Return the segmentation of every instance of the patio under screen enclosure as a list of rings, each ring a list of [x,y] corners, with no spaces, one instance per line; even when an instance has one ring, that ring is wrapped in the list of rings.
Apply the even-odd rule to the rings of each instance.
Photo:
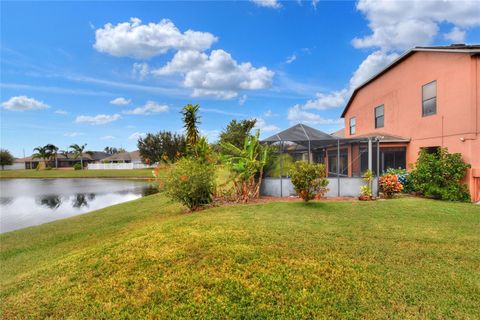
[[[373,192],[378,195],[378,181],[377,177],[390,168],[406,168],[406,149],[409,139],[378,133],[350,138],[345,138],[340,134],[328,134],[303,124],[298,124],[261,141],[276,147],[269,163],[265,168],[264,178],[261,188],[261,195],[268,196],[286,197],[296,195],[289,176],[289,170],[296,161],[304,161],[312,163],[324,163],[326,167],[327,178],[329,181],[327,197],[355,197],[360,195],[360,187],[365,184],[362,178],[363,173],[369,169],[374,173]]]

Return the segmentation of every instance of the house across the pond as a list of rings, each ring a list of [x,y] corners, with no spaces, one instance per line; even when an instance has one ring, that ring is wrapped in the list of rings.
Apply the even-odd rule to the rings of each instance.
[[[416,161],[420,149],[435,152],[439,147],[448,148],[449,152],[461,153],[465,162],[471,165],[465,177],[473,201],[480,201],[480,45],[458,45],[434,47],[418,47],[411,49],[367,81],[354,90],[342,114],[345,121],[345,129],[340,130],[331,135],[331,141],[311,128],[304,125],[299,125],[264,140],[269,143],[280,142],[284,147],[292,149],[292,144],[304,149],[305,158],[311,161],[326,163],[329,177],[360,177],[366,169],[370,168],[378,175],[390,168],[407,168]]]
[[[46,161],[46,163],[49,167],[56,168],[69,168],[73,167],[77,163],[81,163],[81,159],[82,157],[84,167],[86,167],[91,163],[99,163],[110,155],[102,151],[93,151],[91,152],[86,152],[80,157],[76,157],[71,153],[61,154],[57,154],[56,158],[53,158]],[[22,169],[36,169],[40,162],[44,162],[44,160],[39,158],[34,158],[28,157],[16,159],[15,163],[22,163],[24,164]]]
[[[116,153],[102,160],[103,163],[128,163],[141,164],[142,162],[142,158],[141,158],[139,150],[135,150],[137,151],[127,152],[122,152]]]

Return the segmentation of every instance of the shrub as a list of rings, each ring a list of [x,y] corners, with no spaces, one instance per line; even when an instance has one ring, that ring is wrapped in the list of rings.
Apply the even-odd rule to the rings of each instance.
[[[372,189],[373,176],[373,172],[370,170],[366,170],[362,177],[366,184],[360,187],[360,195],[359,199],[362,200],[371,200],[373,196]]]
[[[399,168],[395,169],[394,168],[390,168],[385,172],[388,174],[392,174],[396,175],[398,180],[402,185],[402,192],[407,193],[414,191],[413,187],[412,178],[411,174],[406,171],[408,170]]]
[[[470,166],[463,161],[461,154],[457,153],[450,154],[446,148],[441,148],[435,153],[429,153],[425,150],[421,150],[418,158],[411,173],[413,186],[414,190],[422,193],[428,197],[452,201],[469,201],[470,197],[467,186],[461,183],[466,171]]]
[[[167,175],[164,187],[166,193],[171,199],[179,202],[186,206],[191,211],[197,210],[202,206],[206,205],[212,202],[213,196],[215,189],[215,167],[211,164],[204,162],[197,161],[196,159],[188,157],[189,158],[183,158],[173,165],[170,171]]]
[[[221,145],[224,151],[222,155],[222,160],[228,169],[229,168],[233,175],[232,182],[235,190],[237,201],[240,200],[246,202],[253,198],[258,198],[260,194],[260,189],[262,181],[264,167],[268,161],[270,148],[267,146],[260,144],[259,133],[258,129],[256,135],[252,136],[248,136],[245,140],[243,148],[239,148],[230,143],[226,143]]]
[[[290,174],[292,183],[297,194],[306,202],[313,199],[322,198],[327,191],[328,180],[325,178],[326,174],[325,164],[310,164],[303,161],[299,161],[294,164],[289,173]]]
[[[379,178],[379,186],[382,191],[387,198],[392,198],[395,193],[399,193],[403,190],[403,186],[399,181],[397,175],[387,173]]]
[[[79,163],[75,163],[73,167],[75,171],[76,170],[81,170],[82,169],[82,165]]]

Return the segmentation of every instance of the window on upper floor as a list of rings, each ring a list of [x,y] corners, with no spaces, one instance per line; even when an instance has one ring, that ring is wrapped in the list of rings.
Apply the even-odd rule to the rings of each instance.
[[[349,129],[350,135],[354,135],[356,132],[356,119],[355,117],[351,117],[349,121]]]
[[[422,116],[427,116],[431,115],[436,114],[436,92],[437,82],[433,81],[429,83],[422,86]]]
[[[384,126],[384,105],[383,105],[376,107],[374,112],[375,118],[375,128],[383,128]]]

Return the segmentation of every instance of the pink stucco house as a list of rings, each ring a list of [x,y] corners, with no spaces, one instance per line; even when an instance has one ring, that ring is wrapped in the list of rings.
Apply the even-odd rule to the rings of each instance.
[[[464,179],[469,187],[473,201],[480,201],[480,45],[452,45],[436,47],[417,47],[407,52],[355,90],[341,115],[345,120],[344,138],[353,138],[365,136],[387,136],[380,145],[382,170],[388,167],[408,166],[416,161],[419,149],[426,148],[447,147],[450,152],[461,153],[465,161],[472,166]],[[348,148],[348,158],[355,159],[356,150],[354,144]],[[355,170],[354,162],[347,171]]]

